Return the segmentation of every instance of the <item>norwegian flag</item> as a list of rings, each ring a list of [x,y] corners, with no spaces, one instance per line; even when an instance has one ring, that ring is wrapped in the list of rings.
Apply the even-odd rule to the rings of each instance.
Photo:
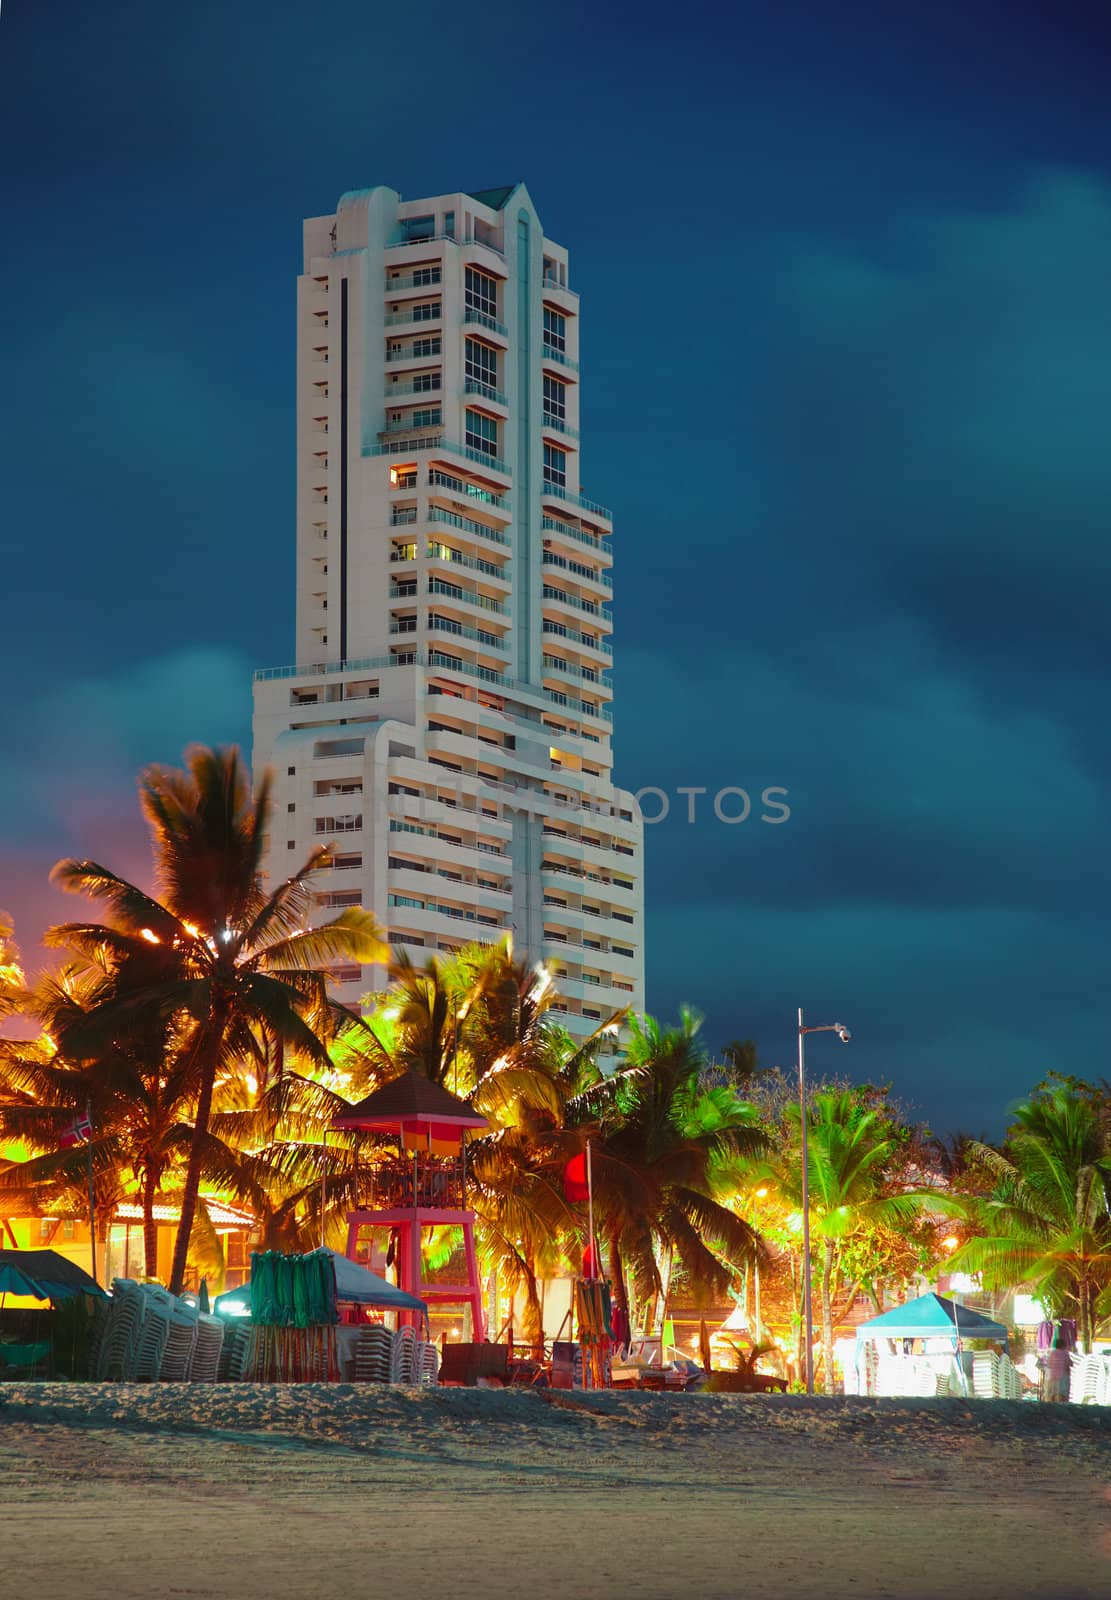
[[[93,1129],[90,1115],[87,1110],[86,1113],[78,1117],[59,1135],[57,1143],[60,1149],[70,1148],[80,1143],[85,1143],[91,1140]]]

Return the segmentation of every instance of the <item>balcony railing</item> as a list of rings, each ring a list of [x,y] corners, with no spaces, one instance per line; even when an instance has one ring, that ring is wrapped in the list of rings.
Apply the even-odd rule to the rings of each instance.
[[[576,609],[590,615],[603,617],[606,621],[612,621],[612,613],[607,607],[587,598],[571,596],[564,591],[546,584],[542,588],[542,597]]]
[[[497,334],[508,339],[509,333],[507,326],[488,314],[468,305],[465,309],[464,321],[468,324],[480,325]]]
[[[453,454],[477,463],[488,469],[510,476],[511,472],[507,463],[478,450],[443,439],[439,434],[428,434],[410,440],[392,441],[372,447],[363,447],[363,454],[369,456],[406,454],[432,450]],[[500,506],[504,504],[504,498],[492,496],[475,489],[476,497],[489,498],[491,502]]]
[[[407,360],[430,360],[439,357],[442,352],[441,336],[437,334],[434,338],[435,348],[427,351],[415,350],[410,346],[401,348],[397,350],[387,350],[386,361],[391,362]]]
[[[386,294],[422,287],[433,288],[442,283],[442,270],[438,266],[427,271],[419,271],[401,275],[386,281],[385,288]]]
[[[417,507],[395,507],[391,513],[391,526],[411,525],[417,521]]]
[[[441,374],[435,373],[434,380],[429,383],[421,382],[406,382],[385,386],[384,397],[387,401],[393,397],[414,394],[428,393],[437,394],[441,392]]]
[[[509,609],[507,604],[469,589],[449,583],[435,577],[430,577],[428,581],[428,593],[441,594],[451,598],[469,603],[488,611],[502,615],[508,615]]]
[[[579,363],[567,355],[565,351],[559,350],[544,341],[542,348],[542,357],[557,363],[575,372],[579,372]]]
[[[419,314],[423,311],[422,307],[415,305],[402,312],[388,314],[384,319],[384,325],[390,327],[416,323],[424,323],[433,324],[441,320],[442,314],[442,304],[437,303],[434,310],[427,315]]]
[[[460,1210],[465,1208],[465,1173],[462,1159],[457,1157],[440,1157],[425,1151],[414,1151],[407,1155],[375,1163],[363,1177],[369,1179],[368,1190],[360,1192],[360,1204],[371,1210],[415,1209]]]
[[[459,565],[482,573],[490,577],[500,579],[508,583],[510,579],[507,562],[503,567],[479,557],[471,557],[437,541],[430,541],[427,548],[428,559],[441,560],[454,565]]]
[[[551,634],[566,638],[571,641],[612,655],[612,643],[607,637],[587,635],[558,623],[544,619],[542,631],[547,634]]]
[[[581,436],[579,430],[573,428],[563,419],[545,411],[542,417],[542,426],[554,430],[571,439],[579,440]]]
[[[551,531],[595,549],[599,549],[612,554],[612,541],[604,535],[597,535],[576,527],[559,519],[548,516],[542,516],[541,523],[542,529]]]
[[[438,522],[456,527],[463,531],[502,545],[508,545],[509,539],[499,531],[479,522],[431,505],[428,510],[428,519],[433,522]]]
[[[431,469],[428,478],[428,485],[446,488],[456,493],[493,505],[499,509],[508,508],[508,497],[494,493],[435,469]]]
[[[434,416],[423,418],[420,422],[415,422],[411,419],[404,419],[387,421],[386,426],[380,431],[380,435],[407,432],[419,432],[425,429],[443,427],[442,412]]]
[[[508,651],[508,644],[505,638],[485,630],[464,625],[451,618],[432,613],[428,620],[431,629],[467,639],[477,643],[488,649],[493,649],[503,652]]]
[[[546,549],[542,555],[543,564],[562,568],[612,590],[612,577],[609,572],[588,567],[583,564],[563,557]]]
[[[489,385],[477,379],[468,377],[465,381],[465,393],[483,397],[499,405],[508,406],[507,396]]]
[[[542,484],[542,495],[553,496],[569,504],[575,505],[612,523],[613,518],[611,510],[559,485],[546,482]]]
[[[544,654],[543,659],[544,672],[550,672],[557,676],[567,676],[584,681],[597,684],[601,687],[610,688],[611,682],[608,671],[587,666],[580,666],[560,658]]]

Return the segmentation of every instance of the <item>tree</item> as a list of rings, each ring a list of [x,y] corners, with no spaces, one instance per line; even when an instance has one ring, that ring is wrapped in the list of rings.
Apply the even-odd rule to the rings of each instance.
[[[753,1158],[768,1145],[753,1109],[728,1087],[702,1087],[706,1051],[698,1035],[702,1019],[684,1008],[678,1026],[667,1028],[650,1016],[631,1018],[625,1066],[609,1079],[599,1073],[567,1103],[568,1121],[578,1129],[579,1142],[592,1134],[595,1210],[600,1234],[609,1244],[612,1274],[619,1293],[627,1296],[629,1282],[642,1299],[667,1293],[660,1262],[677,1259],[696,1294],[723,1292],[738,1266],[762,1250],[756,1230],[719,1201],[719,1173],[730,1158],[745,1155]]]
[[[810,1097],[807,1120],[810,1226],[820,1245],[820,1296],[825,1380],[828,1393],[833,1391],[833,1298],[842,1281],[845,1261],[855,1251],[859,1257],[866,1237],[886,1228],[895,1232],[914,1226],[922,1212],[921,1197],[906,1186],[896,1172],[910,1130],[898,1124],[884,1107],[884,1096],[866,1086],[854,1089],[822,1089]],[[767,1186],[801,1221],[802,1193],[798,1106],[790,1102],[783,1111],[788,1134],[772,1156],[750,1166],[750,1182]]]
[[[1018,1107],[1002,1152],[978,1141],[966,1147],[966,1158],[992,1180],[991,1193],[967,1197],[958,1207],[976,1232],[953,1256],[954,1265],[981,1274],[988,1289],[1028,1285],[1049,1307],[1055,1317],[1076,1316],[1083,1348],[1088,1351],[1099,1320],[1111,1310],[1111,1137],[1106,1093],[1080,1081],[1052,1076]]]
[[[106,904],[110,922],[66,924],[51,930],[46,941],[92,956],[104,949],[120,964],[139,953],[142,943],[161,946],[168,959],[153,980],[111,995],[75,1024],[61,1043],[71,1057],[101,1057],[138,1025],[172,1020],[186,1031],[183,1072],[196,1100],[170,1287],[176,1293],[182,1287],[217,1079],[248,1060],[265,1072],[275,1043],[324,1063],[340,1009],[327,997],[325,966],[337,958],[372,963],[386,958],[386,945],[372,916],[355,907],[313,930],[308,924],[313,908],[312,879],[330,861],[326,850],[316,849],[298,871],[267,893],[262,883],[262,863],[271,809],[270,779],[265,775],[254,790],[239,751],[194,747],[186,753],[186,770],[149,767],[140,780],[140,801],[152,834],[157,898],[93,861],[64,860],[52,873],[60,887]]]

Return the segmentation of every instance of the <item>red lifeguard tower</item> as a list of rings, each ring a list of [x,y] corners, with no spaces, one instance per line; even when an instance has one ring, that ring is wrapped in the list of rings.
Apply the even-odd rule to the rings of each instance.
[[[487,1127],[487,1120],[439,1085],[412,1071],[390,1082],[333,1119],[332,1127],[376,1131],[392,1135],[398,1147],[397,1157],[374,1164],[368,1175],[370,1206],[349,1213],[346,1257],[358,1262],[364,1235],[370,1233],[370,1267],[378,1271],[385,1263],[387,1241],[393,1239],[400,1288],[431,1304],[470,1306],[474,1341],[485,1339],[485,1325],[474,1238],[475,1213],[467,1207],[466,1129]],[[423,1279],[421,1240],[422,1229],[461,1227],[465,1254],[466,1283],[427,1282]]]

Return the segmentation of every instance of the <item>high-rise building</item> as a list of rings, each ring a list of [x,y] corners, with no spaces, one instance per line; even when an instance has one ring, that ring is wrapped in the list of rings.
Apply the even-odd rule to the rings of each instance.
[[[361,903],[415,959],[511,933],[515,952],[545,962],[558,978],[571,1030],[584,1034],[618,1006],[643,1004],[644,947],[641,825],[632,796],[612,786],[611,512],[581,492],[579,309],[564,248],[547,239],[524,185],[410,201],[386,187],[346,194],[335,214],[306,221],[298,316],[296,665],[259,671],[255,677],[254,760],[274,773],[276,806],[268,869],[278,875],[325,842],[334,860],[317,894],[322,910]],[[338,996],[351,1004],[382,974],[342,967],[332,975]]]

